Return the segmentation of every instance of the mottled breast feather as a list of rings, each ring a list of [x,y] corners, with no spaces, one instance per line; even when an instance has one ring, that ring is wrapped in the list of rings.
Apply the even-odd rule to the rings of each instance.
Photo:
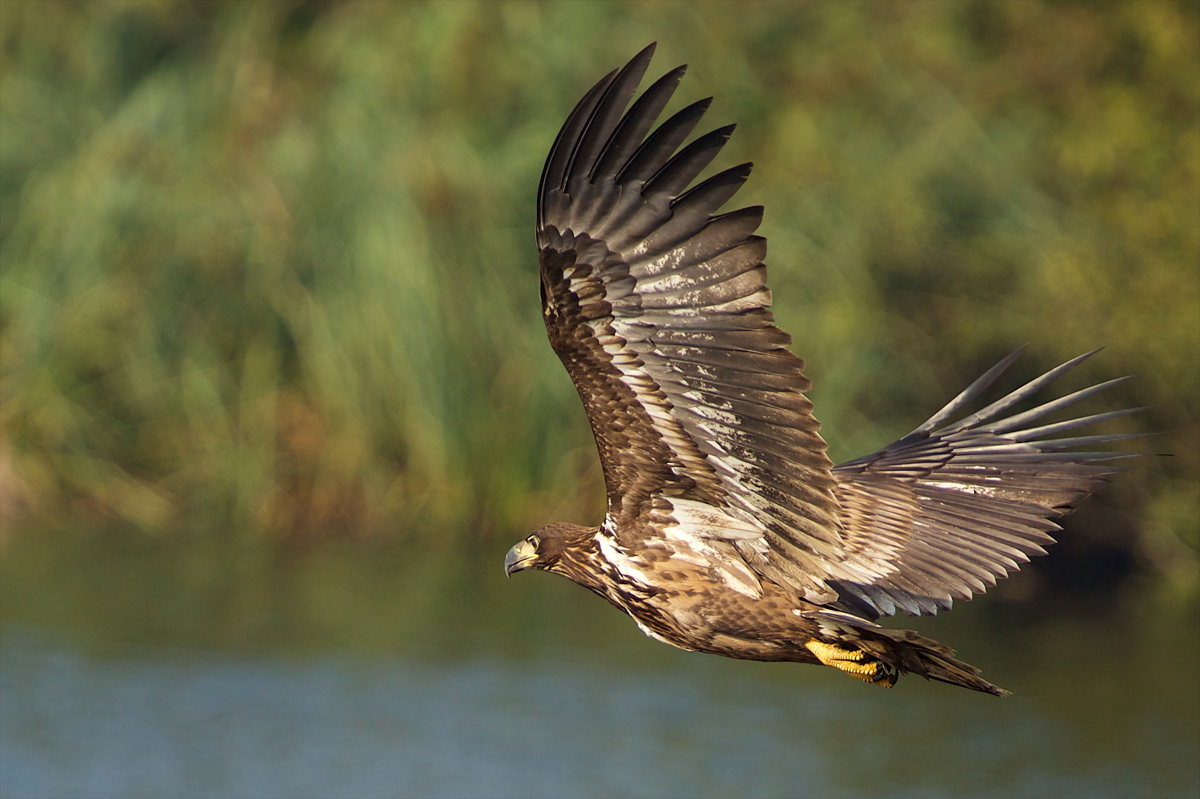
[[[724,540],[716,549],[740,560],[728,573],[741,574],[745,568],[812,602],[872,617],[897,612],[928,613],[984,589],[1051,541],[1052,521],[1115,469],[1092,463],[1113,453],[1061,451],[1066,447],[1115,440],[1112,435],[1054,441],[1045,437],[1123,412],[1035,428],[1025,426],[1040,414],[995,418],[1075,364],[1075,360],[957,424],[946,422],[994,381],[1011,356],[911,435],[871,456],[833,468],[812,412],[802,361],[787,349],[792,339],[774,324],[766,281],[766,240],[755,234],[763,215],[759,206],[719,213],[748,177],[751,164],[738,165],[691,186],[729,138],[734,126],[721,127],[684,144],[711,101],[694,102],[653,128],[684,73],[684,66],[668,72],[629,106],[653,54],[653,45],[595,85],[570,114],[549,155],[539,187],[537,232],[544,317],[549,337],[583,400],[602,460],[609,506],[602,533],[633,552],[674,524],[673,535]],[[1101,385],[1042,407],[1049,413],[1101,389]],[[715,517],[697,512],[696,502],[714,508]]]

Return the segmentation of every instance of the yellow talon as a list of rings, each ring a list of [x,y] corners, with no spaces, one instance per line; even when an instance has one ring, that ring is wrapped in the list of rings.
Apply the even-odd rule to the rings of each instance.
[[[812,639],[804,645],[826,665],[833,665],[832,661],[844,662],[845,661],[860,662],[866,657],[866,653],[857,649],[850,649]]]
[[[899,675],[896,669],[874,658],[861,650],[847,648],[813,639],[804,645],[824,664],[841,670],[861,680],[889,688],[895,685]]]

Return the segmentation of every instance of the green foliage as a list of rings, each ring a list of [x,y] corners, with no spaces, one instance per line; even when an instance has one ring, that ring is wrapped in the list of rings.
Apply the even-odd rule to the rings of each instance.
[[[587,86],[653,39],[661,43],[653,75],[686,60],[693,68],[673,107],[713,93],[711,124],[742,123],[718,167],[753,158],[759,169],[739,199],[766,205],[777,316],[809,363],[817,408],[837,460],[860,455],[904,433],[1013,347],[1032,344],[1012,382],[1095,346],[1108,346],[1062,389],[1133,371],[1142,375],[1091,406],[1153,405],[1126,429],[1164,431],[1149,447],[1176,457],[1144,459],[1102,500],[1112,508],[1100,530],[1195,591],[1200,465],[1200,24],[1195,3],[650,3],[8,3],[0,4],[0,506],[6,530],[123,521],[161,532],[231,529],[252,539],[370,533],[457,544],[499,532],[504,539],[551,518],[595,519],[603,491],[581,409],[541,330],[532,241],[533,197],[542,160],[563,117]]]

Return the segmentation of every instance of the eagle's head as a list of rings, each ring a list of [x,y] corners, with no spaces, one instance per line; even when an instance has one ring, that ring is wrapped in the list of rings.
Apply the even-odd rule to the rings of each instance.
[[[587,528],[568,523],[554,523],[541,528],[512,547],[506,555],[504,563],[506,575],[531,568],[552,571],[564,571],[564,554],[567,562],[573,560],[570,555],[589,548],[597,528]]]

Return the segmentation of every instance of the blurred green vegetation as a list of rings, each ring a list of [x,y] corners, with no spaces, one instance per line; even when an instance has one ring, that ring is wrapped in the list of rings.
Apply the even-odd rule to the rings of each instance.
[[[777,317],[809,364],[817,410],[837,461],[868,452],[908,431],[1009,350],[1030,343],[1007,386],[1094,346],[1107,347],[1057,390],[1132,372],[1141,375],[1089,404],[1089,412],[1143,404],[1151,409],[1109,429],[1163,432],[1139,448],[1174,456],[1143,458],[1094,501],[1079,540],[1120,553],[1167,595],[1197,596],[1200,473],[1200,4],[1189,2],[794,2],[46,3],[0,3],[0,503],[5,541],[46,530],[133,525],[153,535],[289,542],[367,536],[454,550],[480,540],[506,541],[550,519],[597,520],[602,480],[579,402],[544,338],[537,302],[533,195],[544,156],[566,114],[590,84],[652,40],[660,41],[653,77],[683,61],[693,65],[673,106],[715,94],[709,125],[741,123],[716,168],[754,159],[759,169],[738,200],[765,204]]]

